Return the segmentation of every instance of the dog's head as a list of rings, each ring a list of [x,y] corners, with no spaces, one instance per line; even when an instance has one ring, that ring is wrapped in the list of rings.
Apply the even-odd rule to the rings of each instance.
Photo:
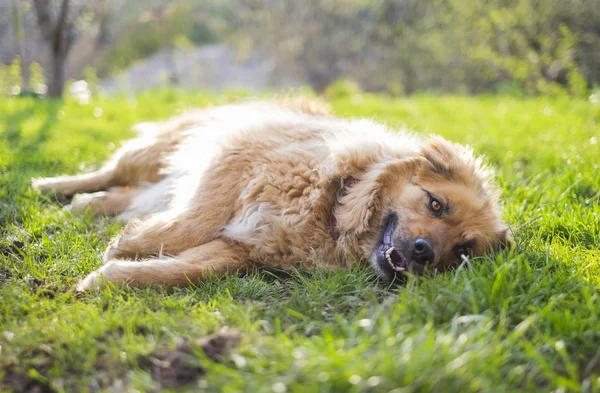
[[[348,240],[353,239],[362,256],[368,258],[381,277],[388,282],[404,276],[404,272],[421,273],[434,270],[443,271],[459,265],[463,260],[505,247],[510,247],[512,242],[506,224],[502,223],[497,187],[493,184],[491,174],[479,158],[474,157],[470,149],[437,137],[424,142],[417,153],[404,158],[387,158],[369,166],[340,199],[339,226]]]

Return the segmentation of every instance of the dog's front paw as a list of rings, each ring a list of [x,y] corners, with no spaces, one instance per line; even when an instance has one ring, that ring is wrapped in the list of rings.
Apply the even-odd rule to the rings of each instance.
[[[114,260],[106,263],[99,269],[89,274],[82,280],[78,284],[76,288],[76,292],[83,292],[95,290],[99,290],[109,284],[117,286],[122,286],[133,282],[132,278],[136,275],[139,269],[140,264],[130,261]]]

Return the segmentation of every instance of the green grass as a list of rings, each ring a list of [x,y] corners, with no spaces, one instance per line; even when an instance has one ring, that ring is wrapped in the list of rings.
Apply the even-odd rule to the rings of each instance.
[[[43,391],[160,391],[160,381],[152,377],[148,360],[159,347],[173,348],[182,340],[193,340],[226,327],[240,329],[243,341],[221,362],[212,362],[196,351],[189,361],[201,365],[206,373],[196,381],[177,389],[190,391],[311,392],[443,392],[600,391],[600,107],[584,101],[561,98],[520,99],[505,97],[418,97],[396,100],[358,95],[331,102],[338,115],[371,117],[397,127],[404,125],[470,144],[496,167],[506,203],[505,217],[513,229],[518,249],[495,259],[476,259],[468,269],[419,280],[392,291],[381,288],[368,270],[302,272],[280,277],[258,272],[244,278],[212,279],[200,287],[167,292],[149,289],[106,289],[100,293],[77,296],[72,290],[76,281],[98,266],[107,241],[121,229],[106,219],[63,213],[57,198],[38,195],[28,187],[31,176],[76,173],[107,158],[117,142],[132,135],[128,129],[134,122],[163,118],[190,107],[221,103],[233,98],[171,92],[148,93],[133,99],[122,98],[98,99],[86,106],[71,102],[48,102],[25,99],[0,99],[0,351],[0,389],[32,389],[37,386]]]

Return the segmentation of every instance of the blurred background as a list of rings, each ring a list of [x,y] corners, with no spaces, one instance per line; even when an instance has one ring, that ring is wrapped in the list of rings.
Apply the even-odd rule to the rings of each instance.
[[[583,96],[600,84],[600,0],[594,0],[286,0],[86,0],[0,0],[0,91],[4,94],[61,97],[64,91],[96,91],[107,94],[133,93],[166,86],[220,92],[227,90],[260,91],[290,89],[308,86],[316,92],[354,89],[397,96],[423,92],[469,94],[496,93],[519,94],[567,94]]]

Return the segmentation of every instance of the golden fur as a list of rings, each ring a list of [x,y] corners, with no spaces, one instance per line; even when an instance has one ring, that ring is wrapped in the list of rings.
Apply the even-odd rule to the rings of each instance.
[[[189,282],[198,282],[208,273],[238,273],[256,265],[288,269],[318,264],[333,268],[369,262],[386,282],[403,277],[405,271],[442,270],[460,263],[461,258],[480,255],[500,245],[510,243],[506,226],[501,219],[497,192],[488,171],[469,149],[437,137],[423,139],[403,131],[391,134],[385,126],[366,120],[343,120],[328,116],[326,107],[310,101],[280,101],[243,103],[193,112],[162,123],[143,123],[137,126],[140,136],[124,145],[111,160],[96,172],[74,176],[34,179],[33,187],[44,190],[55,190],[66,195],[94,192],[75,196],[69,208],[74,211],[87,209],[96,214],[109,214],[128,223],[121,234],[111,242],[105,254],[103,266],[80,281],[79,290],[95,288],[107,280],[116,284],[144,285],[148,284],[183,285]]]

